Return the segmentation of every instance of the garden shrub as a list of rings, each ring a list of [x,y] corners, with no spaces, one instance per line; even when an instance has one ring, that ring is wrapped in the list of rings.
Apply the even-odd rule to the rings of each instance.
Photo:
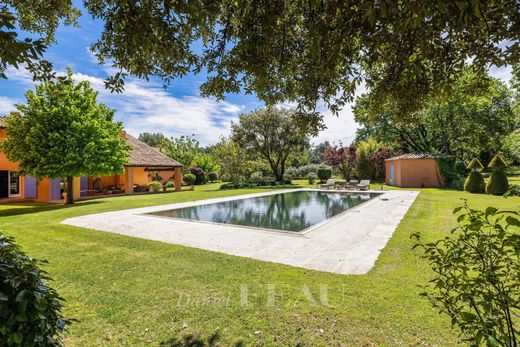
[[[463,177],[466,175],[467,169],[466,164],[464,161],[460,160],[456,160],[455,165],[455,170],[459,177]]]
[[[308,183],[310,184],[314,184],[317,178],[317,174],[313,172],[310,172],[307,177],[308,179]]]
[[[285,186],[291,186],[292,182],[289,180],[277,181],[271,177],[266,177],[262,180],[256,182],[248,181],[237,183],[228,183],[222,184],[220,188],[221,190],[230,189],[258,188],[274,187]]]
[[[507,166],[503,159],[497,154],[491,161],[488,166],[488,168],[494,169],[490,176],[486,185],[486,193],[494,195],[501,195],[505,194],[509,187],[509,184],[507,176],[504,171],[504,168]]]
[[[218,180],[219,177],[217,172],[210,172],[209,171],[208,176],[209,181],[213,182]]]
[[[485,193],[485,183],[484,178],[482,174],[479,170],[483,169],[483,166],[480,161],[475,157],[469,164],[466,168],[471,170],[469,174],[464,183],[464,190],[471,193]]]
[[[458,214],[459,226],[451,231],[450,235],[436,242],[422,242],[420,234],[411,235],[418,241],[415,246],[423,250],[423,258],[428,260],[433,270],[434,276],[421,295],[426,297],[435,308],[450,316],[452,325],[458,327],[464,340],[472,346],[518,346],[519,338],[518,315],[520,304],[520,282],[517,277],[520,272],[520,257],[519,253],[520,237],[520,211],[501,211],[490,206],[484,211],[470,209],[467,204],[454,210],[454,214]]]
[[[174,188],[175,186],[174,187],[174,182],[169,181],[165,183],[164,187],[169,188]]]
[[[163,190],[163,186],[162,186],[161,182],[155,181],[153,181],[149,183],[149,185],[150,191],[154,192],[158,192]]]
[[[320,165],[316,164],[307,164],[309,165],[300,166],[298,169],[298,174],[295,176],[300,177],[308,177],[309,173],[316,173]]]
[[[456,164],[457,160],[454,156],[440,156],[435,159],[437,166],[442,177],[444,181],[445,186],[452,187],[455,181],[460,181],[461,177],[458,172]]]
[[[257,172],[253,172],[250,176],[249,180],[252,182],[259,182],[263,180],[263,176],[262,172],[258,171]]]
[[[472,170],[466,179],[464,183],[464,191],[466,191],[472,193],[484,193],[485,191],[485,184],[484,179],[480,171]]]
[[[196,185],[200,185],[205,183],[206,181],[205,173],[204,170],[198,167],[193,167],[189,169],[190,173],[193,174],[196,178],[194,184]]]
[[[51,279],[46,271],[39,268],[40,262],[27,256],[15,242],[13,238],[4,236],[0,232],[0,346],[62,346],[61,334],[65,331],[65,327],[69,322],[64,319],[61,312],[63,300],[53,288],[49,287],[48,283]]]
[[[287,175],[287,177],[293,178],[306,177],[304,176],[300,176],[300,171],[298,168],[294,167],[289,167],[285,169],[285,175]]]
[[[196,176],[195,175],[191,173],[186,173],[188,174],[184,174],[183,177],[184,182],[188,185],[192,185],[194,184],[196,180]]]
[[[320,166],[317,171],[317,177],[321,180],[319,181],[324,182],[329,179],[330,179],[332,175],[332,171],[330,167],[324,166]]]

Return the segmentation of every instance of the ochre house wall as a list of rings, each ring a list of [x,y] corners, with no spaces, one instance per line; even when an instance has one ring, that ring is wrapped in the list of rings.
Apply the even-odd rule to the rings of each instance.
[[[442,179],[437,166],[435,159],[403,159],[401,160],[391,160],[386,162],[386,183],[389,184],[390,174],[390,165],[393,164],[395,169],[394,173],[395,177],[394,181],[394,185],[398,187],[408,188],[437,187],[442,187],[443,185]]]

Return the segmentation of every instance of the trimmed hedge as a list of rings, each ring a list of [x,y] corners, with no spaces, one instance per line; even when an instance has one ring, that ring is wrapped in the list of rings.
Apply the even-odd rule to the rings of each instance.
[[[268,177],[261,181],[250,182],[252,181],[247,181],[236,184],[232,183],[226,183],[221,185],[220,188],[221,190],[232,189],[255,188],[269,187],[292,186],[292,182],[290,180],[278,181],[270,177]]]
[[[481,162],[480,162],[478,158],[474,158],[469,164],[467,167],[467,169],[476,170],[480,170],[484,168],[484,167]]]
[[[308,175],[308,183],[310,184],[314,184],[317,178],[317,174],[313,172],[310,172]]]
[[[13,238],[5,236],[0,233],[0,346],[62,346],[61,335],[65,330],[65,326],[70,323],[64,319],[61,312],[63,300],[53,288],[49,287],[48,283],[51,279],[46,272],[39,267],[40,262],[27,256],[15,242]]]
[[[184,182],[188,185],[192,185],[194,184],[196,180],[196,176],[195,175],[191,173],[186,173],[188,174],[184,174],[183,177]]]
[[[332,177],[332,172],[331,168],[322,166],[317,169],[317,176],[322,182],[327,180]]]
[[[484,179],[482,175],[479,171],[473,170],[472,170],[466,179],[464,183],[464,191],[466,191],[472,193],[484,193],[485,191],[485,184]]]
[[[149,183],[149,185],[150,191],[155,192],[159,192],[163,190],[163,186],[162,186],[161,182],[153,181]]]
[[[508,179],[503,169],[496,169],[491,175],[487,183],[486,188],[486,193],[493,195],[501,195],[505,194],[509,187]]]

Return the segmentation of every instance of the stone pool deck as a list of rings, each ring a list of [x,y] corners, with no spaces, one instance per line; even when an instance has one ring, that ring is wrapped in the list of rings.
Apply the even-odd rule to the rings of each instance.
[[[379,254],[418,195],[418,191],[395,190],[379,192],[383,194],[363,204],[348,210],[310,229],[302,235],[239,226],[189,221],[142,215],[146,213],[212,203],[269,195],[294,190],[285,190],[223,198],[195,201],[95,214],[66,219],[61,223],[75,226],[198,248],[266,261],[285,264],[303,268],[342,274],[365,274],[373,267]]]

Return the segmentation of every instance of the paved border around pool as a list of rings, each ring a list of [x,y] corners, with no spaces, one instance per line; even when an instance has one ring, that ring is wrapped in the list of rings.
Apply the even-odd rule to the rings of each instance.
[[[233,200],[276,194],[295,190],[279,190],[270,192],[244,195],[223,198],[193,201],[80,216],[63,220],[62,224],[70,225],[198,248],[240,256],[316,270],[344,274],[364,274],[372,268],[378,256],[419,193],[415,191],[394,190],[390,191],[370,191],[383,194],[332,218],[303,235],[297,235],[232,225],[204,223],[142,215],[146,213]]]

